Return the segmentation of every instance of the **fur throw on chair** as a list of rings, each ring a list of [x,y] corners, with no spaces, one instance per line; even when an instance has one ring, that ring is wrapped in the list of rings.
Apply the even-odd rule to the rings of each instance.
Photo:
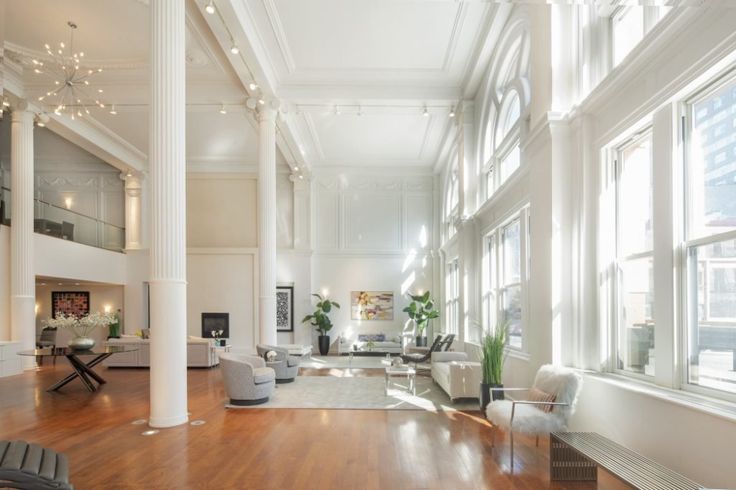
[[[512,427],[511,422],[512,401],[506,400],[494,401],[488,405],[486,412],[487,417],[495,426],[525,433],[540,434],[566,430],[569,419],[574,412],[578,395],[582,385],[582,377],[572,369],[547,365],[543,365],[536,374],[533,387],[546,393],[555,395],[555,402],[568,404],[564,406],[557,405],[548,413],[543,410],[543,406],[517,404]]]

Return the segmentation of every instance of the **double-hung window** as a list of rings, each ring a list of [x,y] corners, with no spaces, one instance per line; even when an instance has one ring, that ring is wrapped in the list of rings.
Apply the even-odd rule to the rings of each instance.
[[[485,178],[486,194],[488,198],[521,166],[520,135],[521,104],[518,93],[514,89],[509,89],[504,96],[496,123],[496,128],[493,137],[493,151],[485,166]]]
[[[667,7],[632,5],[628,2],[619,1],[619,6],[614,9],[611,15],[611,55],[614,67],[618,65],[642,40],[646,34],[664,15],[670,9]]]
[[[524,348],[524,320],[526,316],[526,299],[528,264],[528,208],[524,208],[509,220],[485,236],[483,263],[482,313],[484,329],[490,330],[501,324],[507,324],[509,329],[509,347],[520,350]]]
[[[685,177],[685,217],[683,255],[685,313],[683,343],[686,347],[687,382],[691,385],[724,391],[736,394],[736,77],[718,80],[686,103],[685,125],[687,146]]]
[[[614,369],[641,374],[654,375],[653,358],[655,337],[654,328],[653,225],[652,134],[651,129],[646,129],[616,148],[614,161],[616,181],[616,221],[617,233],[615,266],[616,270],[615,311],[616,318],[614,331],[615,361]]]
[[[459,262],[457,258],[447,263],[446,270],[445,297],[446,333],[458,333],[459,318],[460,280]]]

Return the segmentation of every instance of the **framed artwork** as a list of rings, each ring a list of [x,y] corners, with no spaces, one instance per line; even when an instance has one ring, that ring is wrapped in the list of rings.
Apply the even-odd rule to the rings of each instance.
[[[391,291],[353,291],[351,294],[351,320],[378,320],[385,321],[394,319],[394,293]]]
[[[276,309],[277,331],[286,332],[293,332],[294,328],[293,309],[294,302],[293,297],[293,286],[278,286],[276,294]]]
[[[222,330],[223,332],[219,337],[227,339],[229,336],[229,313],[201,313],[202,323],[202,337],[208,339],[213,338],[212,333],[213,332]]]
[[[51,295],[52,303],[52,318],[56,318],[57,314],[62,313],[65,315],[73,315],[78,318],[88,315],[90,311],[90,293],[77,291],[52,291]]]

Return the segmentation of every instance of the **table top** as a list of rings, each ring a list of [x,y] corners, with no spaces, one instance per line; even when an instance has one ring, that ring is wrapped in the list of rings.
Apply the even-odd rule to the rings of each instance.
[[[110,354],[129,352],[138,350],[138,347],[125,346],[95,346],[94,348],[85,350],[76,350],[68,347],[42,348],[31,350],[20,351],[16,354],[24,356],[49,357],[59,357],[71,355],[82,356]]]
[[[387,374],[415,374],[415,369],[411,367],[407,366],[395,367],[397,366],[389,366],[385,368],[385,370]]]

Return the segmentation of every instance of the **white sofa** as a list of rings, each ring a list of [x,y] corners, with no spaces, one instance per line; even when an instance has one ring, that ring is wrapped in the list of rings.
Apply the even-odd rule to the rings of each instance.
[[[136,347],[138,350],[116,354],[107,358],[103,363],[106,367],[150,367],[150,340],[141,338],[136,336],[124,336],[118,339],[110,339],[105,342],[106,345],[115,346],[127,346]],[[216,365],[220,362],[210,340],[197,337],[189,337],[187,340],[187,367],[211,367]]]
[[[448,395],[452,401],[461,398],[478,398],[480,391],[480,385],[482,378],[481,363],[469,361],[466,352],[433,352],[431,358],[431,374],[433,379]]]
[[[371,352],[379,354],[384,354],[388,353],[395,354],[402,354],[402,349],[401,334],[386,334],[380,333],[378,334],[360,334],[354,339],[343,336],[340,337],[338,343],[338,355],[345,355],[351,352],[357,352],[364,353]],[[369,343],[372,339],[372,344],[369,348]]]

